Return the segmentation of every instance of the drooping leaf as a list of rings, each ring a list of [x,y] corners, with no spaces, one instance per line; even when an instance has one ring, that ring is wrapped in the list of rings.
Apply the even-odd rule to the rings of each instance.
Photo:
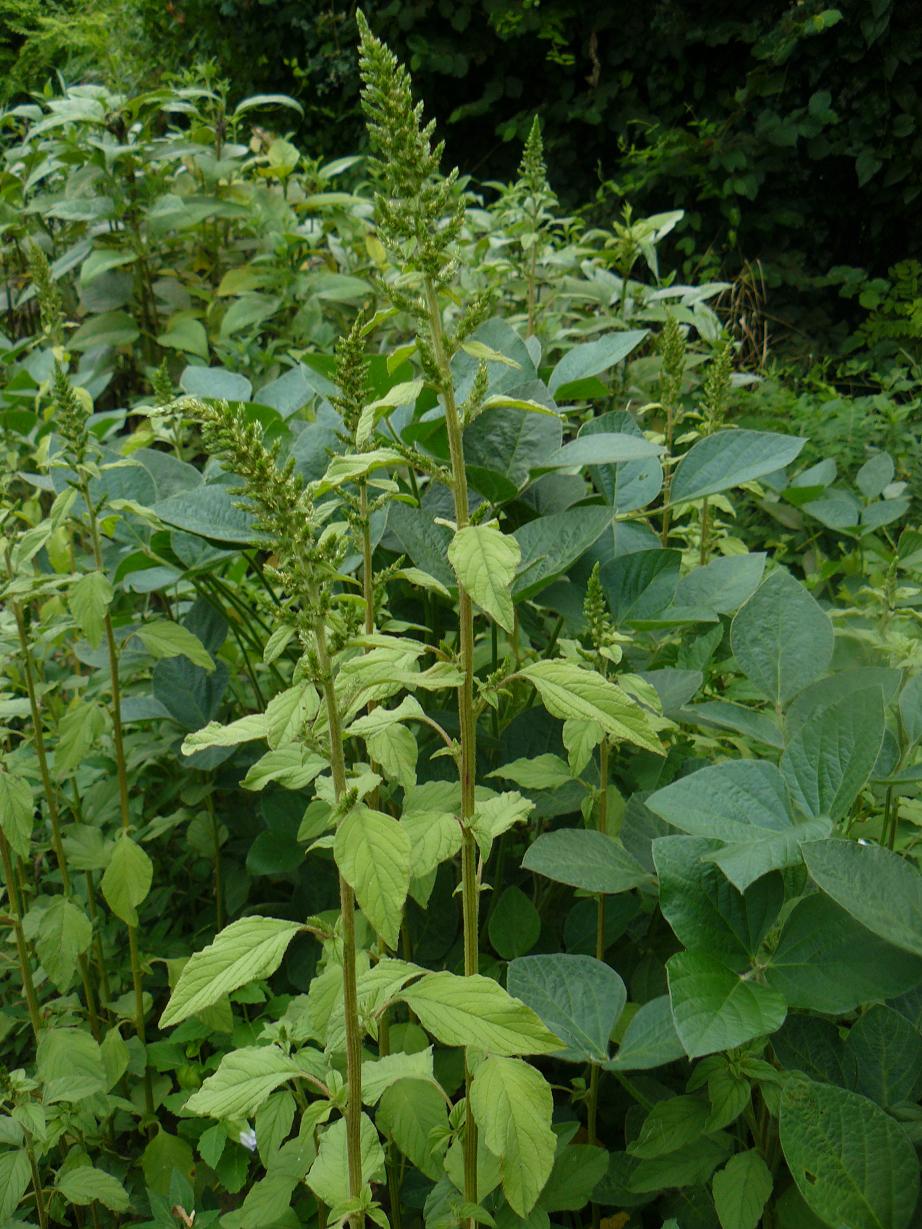
[[[112,912],[128,925],[134,927],[138,925],[137,907],[147,897],[153,878],[153,864],[147,853],[126,834],[122,834],[116,843],[108,865],[101,881],[101,890]]]
[[[444,1098],[434,1084],[414,1079],[402,1079],[386,1089],[377,1105],[376,1121],[379,1128],[421,1172],[434,1181],[439,1179],[444,1171],[436,1138],[441,1132],[443,1141],[447,1136],[448,1114]]]
[[[31,787],[25,779],[0,769],[0,830],[19,857],[27,860],[34,821],[34,808]]]
[[[61,993],[66,993],[72,984],[77,972],[77,958],[89,949],[92,938],[92,924],[82,909],[74,901],[58,895],[42,913],[36,940],[36,951],[49,978]]]
[[[467,591],[473,600],[503,628],[511,633],[513,629],[513,606],[511,588],[520,559],[520,548],[516,539],[489,525],[467,526],[456,533],[448,550],[448,556],[459,582]]]
[[[390,948],[396,947],[402,915],[410,880],[411,857],[410,844],[406,831],[395,818],[359,804],[351,810],[338,826],[335,840],[334,853],[339,870],[355,892],[360,908]]]
[[[550,1085],[534,1067],[518,1058],[491,1056],[477,1067],[471,1089],[471,1102],[475,1120],[489,1150],[500,1159],[503,1189],[509,1204],[518,1215],[526,1217],[536,1203],[553,1167],[557,1140],[551,1128],[553,1098]]]
[[[304,1180],[317,1197],[331,1208],[349,1199],[347,1136],[345,1118],[340,1118],[323,1131],[317,1156]],[[368,1116],[361,1114],[361,1165],[364,1184],[378,1180],[383,1173],[385,1159],[378,1133]]]
[[[159,659],[171,658],[183,656],[193,664],[207,671],[212,671],[215,667],[214,661],[197,636],[183,625],[169,620],[160,620],[141,624],[134,633],[151,655]]]
[[[97,648],[101,641],[104,624],[104,617],[112,600],[114,591],[111,584],[103,572],[96,571],[83,574],[71,589],[68,600],[68,605],[78,626],[93,649]]]
[[[247,917],[234,922],[220,932],[209,946],[192,956],[183,968],[160,1022],[161,1029],[177,1023],[212,1005],[225,995],[253,980],[271,975],[279,965],[289,944],[300,928],[296,922],[264,917]]]

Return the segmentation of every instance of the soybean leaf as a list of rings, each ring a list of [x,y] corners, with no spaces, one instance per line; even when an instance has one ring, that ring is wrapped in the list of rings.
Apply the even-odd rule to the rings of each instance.
[[[818,887],[852,915],[860,924],[898,948],[922,956],[922,872],[898,855],[877,845],[865,846],[849,840],[828,839],[804,845],[804,858],[811,876]]]
[[[641,1005],[632,1017],[625,1031],[615,1057],[604,1064],[605,1069],[619,1071],[648,1070],[663,1066],[685,1056],[685,1051],[676,1031],[669,996],[663,995]]]
[[[765,1206],[773,1190],[773,1175],[756,1149],[736,1154],[713,1178],[712,1185],[715,1206],[722,1229],[757,1229]]]
[[[590,892],[613,894],[626,891],[649,882],[650,875],[616,840],[599,831],[578,829],[561,829],[540,835],[526,852],[522,865],[526,869],[550,879]]]
[[[626,989],[620,976],[606,964],[590,956],[565,954],[527,956],[512,961],[508,967],[507,984],[510,993],[530,1006],[565,1046],[555,1057],[572,1062],[603,1062],[608,1059],[610,1035],[626,1003]]]
[[[740,970],[746,967],[775,921],[784,902],[784,883],[777,872],[762,877],[744,893],[739,892],[714,863],[706,860],[721,845],[717,841],[691,836],[666,836],[653,841],[653,856],[660,887],[660,910],[679,940],[688,948],[706,951],[733,969]]]
[[[735,611],[754,593],[762,578],[766,556],[759,551],[748,554],[717,558],[703,567],[698,567],[680,580],[675,597],[676,604],[680,606],[711,608],[719,613],[729,613]]]
[[[835,703],[814,713],[810,721],[803,724],[790,740],[781,761],[782,771],[793,799],[807,815],[818,816],[828,815],[835,821],[844,818],[869,777],[879,755],[885,729],[883,695],[881,688],[872,688],[844,697]]]
[[[789,1006],[842,1016],[862,1003],[892,996],[909,987],[922,983],[922,958],[894,947],[858,923],[841,907],[823,893],[816,893],[799,902],[787,917],[778,942],[770,957],[765,973],[766,982],[784,996]]]
[[[445,1045],[476,1047],[497,1055],[509,1056],[555,1052],[562,1048],[560,1042],[545,1026],[531,1009],[511,996],[495,981],[480,975],[464,977],[443,971],[429,974],[400,996],[417,1016],[424,1028]]]
[[[889,1006],[877,1004],[862,1014],[850,1030],[845,1043],[845,1051],[854,1058],[857,1077],[857,1090],[886,1109],[916,1101],[922,1081],[922,1034],[903,1016]]]
[[[589,1200],[594,1189],[607,1171],[608,1154],[602,1147],[577,1143],[558,1150],[550,1176],[539,1197],[539,1207],[548,1212],[581,1210]]]
[[[827,1084],[816,1083],[802,1076],[792,1076],[785,1084],[781,1097],[780,1140],[787,1165],[806,1204],[828,1225],[846,1224],[852,1229],[908,1229],[919,1193],[919,1168],[915,1151],[902,1127],[873,1102],[856,1093]]]
[[[782,705],[826,671],[832,658],[833,632],[830,619],[803,586],[786,572],[779,569],[769,576],[737,613],[731,626],[731,642],[735,657],[749,680],[777,705]]]
[[[803,438],[767,432],[739,429],[718,431],[697,441],[678,464],[670,490],[670,503],[678,504],[695,500],[724,491],[781,469],[797,457],[807,441]]]
[[[219,933],[210,945],[193,955],[184,966],[160,1022],[161,1028],[178,1023],[212,1005],[225,995],[253,980],[270,976],[279,965],[289,944],[300,928],[299,923],[266,917],[247,917],[232,923]]]
[[[712,957],[701,953],[683,952],[671,957],[666,965],[670,999],[676,1031],[688,1056],[692,1058],[732,1048],[776,1031],[784,1022],[787,1008],[782,997],[770,988],[736,974]]]
[[[513,587],[513,594],[517,600],[533,597],[566,571],[593,546],[612,523],[612,509],[602,507],[590,506],[569,509],[535,519],[515,531],[514,536],[520,547],[521,560]]]
[[[549,386],[551,393],[560,399],[569,396],[568,386],[606,371],[624,359],[647,337],[649,330],[644,329],[610,333],[593,341],[582,343],[571,348],[556,365],[550,377]]]
[[[551,1128],[553,1101],[550,1085],[534,1067],[517,1058],[491,1056],[477,1067],[471,1087],[471,1103],[475,1120],[490,1151],[500,1159],[503,1189],[510,1207],[520,1216],[525,1217],[530,1213],[551,1173],[556,1150],[556,1138]]]
[[[615,465],[657,457],[663,451],[661,446],[649,442],[641,435],[614,432],[580,436],[539,461],[538,469],[577,468],[598,465]]]

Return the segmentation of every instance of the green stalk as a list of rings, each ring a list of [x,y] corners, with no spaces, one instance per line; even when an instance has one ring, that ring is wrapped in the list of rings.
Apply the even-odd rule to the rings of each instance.
[[[709,514],[710,511],[708,498],[706,496],[702,501],[701,511],[700,530],[701,534],[700,547],[699,562],[701,566],[705,566],[708,560],[710,519]]]
[[[461,856],[464,968],[466,976],[476,975],[479,967],[479,885],[477,877],[477,847],[471,828],[475,805],[476,735],[473,695],[474,633],[472,601],[464,586],[458,585],[460,659],[463,681],[458,693],[458,700],[461,753],[460,767],[462,840]],[[433,355],[439,373],[450,453],[456,528],[460,530],[468,525],[468,494],[463,449],[462,426],[455,398],[448,358],[445,348],[441,313],[434,284],[427,278],[425,288]],[[471,1071],[465,1062],[464,1198],[467,1203],[477,1204],[477,1138],[471,1103]]]
[[[44,796],[51,826],[52,845],[60,873],[65,898],[71,898],[71,882],[62,840],[60,818],[55,787],[49,770],[31,650],[22,609],[18,603],[12,602],[12,608],[22,655],[24,672],[34,735],[35,746]],[[92,1032],[97,1041],[102,1040],[94,993],[89,973],[89,965],[84,953],[77,957],[78,969],[83,987],[88,1016]]]
[[[343,993],[346,1039],[347,1081],[346,1121],[348,1170],[350,1197],[360,1198],[363,1187],[361,1144],[361,1033],[358,1011],[354,899],[351,887],[340,873],[339,886],[343,936]],[[346,769],[343,749],[342,726],[323,620],[317,617],[313,627],[316,652],[329,732],[331,767],[336,801],[340,804],[347,791]],[[349,1218],[352,1229],[362,1229],[365,1217],[361,1212],[355,1212]]]
[[[127,770],[120,711],[121,697],[118,667],[118,653],[111,616],[107,608],[104,617],[104,630],[110,674],[113,731],[122,832],[127,835],[131,832],[131,824]],[[134,1022],[136,1034],[142,1045],[146,1045],[146,1030],[144,1012],[142,975],[136,927],[127,924],[130,962],[135,1003]],[[101,541],[97,518],[90,495],[88,483],[85,477],[80,486],[88,516],[91,542],[96,569],[104,574]],[[154,1108],[150,1070],[145,1066],[144,1083],[147,1114],[153,1114]]]
[[[33,1185],[40,1229],[47,1229],[48,1219],[41,1182],[39,1170],[32,1144],[27,1142],[26,1147],[29,1162],[32,1175]]]
[[[607,833],[608,805],[609,745],[606,737],[600,744],[599,762],[600,790],[597,812],[597,830],[603,834]],[[587,1112],[587,1130],[588,1142],[592,1145],[598,1145],[597,1127],[600,1077],[600,1067],[594,1062],[591,1066]],[[604,961],[605,949],[605,894],[599,894],[597,898],[596,941],[595,955],[597,960]],[[600,1222],[600,1209],[598,1204],[592,1203],[591,1210],[593,1229],[598,1229]]]
[[[4,876],[10,907],[24,994],[29,1012],[30,1021],[36,1042],[39,1038],[42,1022],[37,998],[32,977],[27,946],[22,924],[22,913],[19,895],[17,890],[10,848],[5,836],[0,829],[0,854],[2,858]]]

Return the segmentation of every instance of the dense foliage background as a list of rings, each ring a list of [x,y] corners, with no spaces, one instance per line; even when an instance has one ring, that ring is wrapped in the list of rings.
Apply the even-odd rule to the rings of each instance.
[[[408,80],[358,14],[337,5],[0,0],[5,97],[0,132],[0,1227],[387,1229],[911,1229],[919,1223],[922,1132],[922,417],[922,265],[914,256],[918,30],[907,4],[729,6],[377,5],[369,19],[413,65],[439,134],[423,127]]]

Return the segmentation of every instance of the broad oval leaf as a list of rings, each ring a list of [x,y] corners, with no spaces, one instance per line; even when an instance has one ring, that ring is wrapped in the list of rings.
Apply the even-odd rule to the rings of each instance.
[[[565,1043],[566,1048],[558,1052],[555,1057],[569,1061],[602,1063],[608,1059],[610,1035],[626,1003],[626,989],[621,978],[610,966],[590,956],[570,954],[526,956],[512,961],[508,967],[507,984],[510,994],[524,1002],[538,1014],[551,1031]]]
[[[782,469],[797,457],[807,442],[805,438],[745,429],[730,429],[716,432],[697,441],[678,464],[670,490],[670,502],[675,505],[718,493]]]
[[[581,829],[561,829],[540,835],[529,848],[522,862],[524,868],[545,877],[586,891],[604,894],[613,894],[626,891],[650,882],[650,875],[619,842],[601,832]]]
[[[670,999],[676,1031],[688,1056],[694,1058],[739,1046],[756,1038],[768,1035],[780,1028],[786,1016],[786,1003],[777,992],[746,977],[737,975],[715,959],[702,953],[683,952],[671,957],[666,965]]]
[[[794,1075],[785,1084],[781,1099],[780,1140],[787,1165],[807,1205],[827,1225],[848,1225],[850,1229],[909,1229],[919,1193],[919,1167],[914,1148],[902,1127],[873,1102],[854,1092]]]

